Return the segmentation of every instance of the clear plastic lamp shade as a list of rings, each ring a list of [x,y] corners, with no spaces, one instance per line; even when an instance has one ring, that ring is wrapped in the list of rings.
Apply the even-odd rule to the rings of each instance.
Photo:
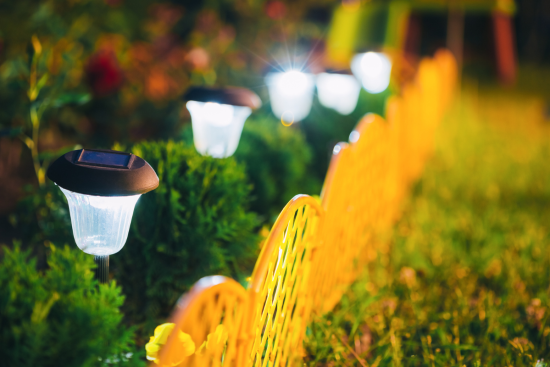
[[[351,75],[322,73],[317,76],[317,86],[319,101],[324,106],[335,110],[342,115],[348,115],[354,111],[357,104],[361,86],[355,77]]]
[[[141,195],[123,196],[115,196],[111,197],[86,195],[73,192],[60,187],[68,201],[73,232],[77,246],[85,253],[98,256],[110,255],[119,252],[126,242],[133,213],[136,203]]]
[[[392,65],[391,61],[384,53],[368,52],[354,56],[351,63],[351,68],[353,73],[361,82],[366,91],[373,94],[380,93],[389,87]]]
[[[302,120],[307,117],[311,109],[313,99],[315,84],[315,79],[313,75],[300,72],[295,70],[284,72],[270,73],[266,75],[266,82],[269,92],[272,110],[275,115],[279,118],[285,119],[287,121],[297,122]]]
[[[249,107],[239,106],[235,106],[210,102],[188,101],[186,106],[191,115],[194,141],[194,144],[198,152],[203,155],[207,155],[217,158],[224,158],[233,155],[238,146],[243,127],[246,120],[252,111]]]

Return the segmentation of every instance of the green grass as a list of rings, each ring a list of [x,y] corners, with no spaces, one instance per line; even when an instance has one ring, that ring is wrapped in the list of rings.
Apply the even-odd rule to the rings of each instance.
[[[543,366],[550,360],[550,250],[550,133],[544,122],[540,101],[499,93],[478,92],[476,88],[468,88],[439,130],[436,152],[427,165],[423,178],[416,184],[390,239],[366,270],[363,277],[355,283],[332,313],[315,319],[310,326],[304,361],[307,366]]]

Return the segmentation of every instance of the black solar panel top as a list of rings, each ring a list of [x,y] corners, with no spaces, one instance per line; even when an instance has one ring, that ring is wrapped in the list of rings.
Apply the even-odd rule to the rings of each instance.
[[[104,151],[83,149],[76,163],[79,164],[83,164],[93,166],[105,167],[124,168],[129,168],[131,161],[132,155],[127,153],[110,152]]]

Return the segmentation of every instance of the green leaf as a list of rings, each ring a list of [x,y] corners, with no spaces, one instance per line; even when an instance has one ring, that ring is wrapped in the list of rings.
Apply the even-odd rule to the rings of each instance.
[[[43,87],[45,86],[49,78],[49,74],[47,73],[45,73],[39,80],[37,83],[36,88],[36,93],[38,94]]]
[[[91,100],[91,95],[88,93],[67,93],[61,95],[53,101],[53,107],[59,107],[70,104],[83,105]]]

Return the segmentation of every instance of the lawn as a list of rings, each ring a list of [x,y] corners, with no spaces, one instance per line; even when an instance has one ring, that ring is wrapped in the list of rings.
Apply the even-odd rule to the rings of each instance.
[[[550,241],[550,126],[545,122],[544,104],[537,98],[499,90],[481,88],[465,81],[462,92],[438,132],[435,152],[429,161],[422,179],[414,186],[409,200],[404,204],[401,218],[361,278],[353,285],[333,312],[323,316],[316,316],[308,331],[304,361],[307,366],[543,366],[550,360],[549,284],[550,274],[550,255],[547,249]]]

